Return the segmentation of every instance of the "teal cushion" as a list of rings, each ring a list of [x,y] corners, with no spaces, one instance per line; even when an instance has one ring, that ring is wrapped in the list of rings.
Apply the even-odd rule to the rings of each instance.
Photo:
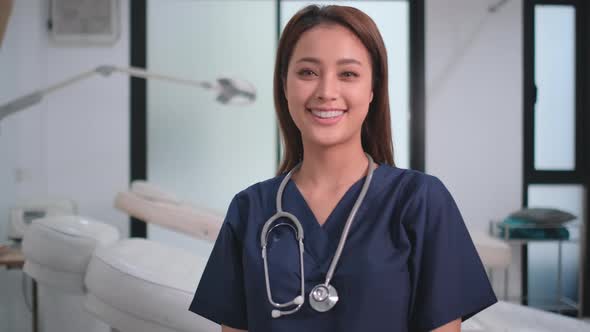
[[[499,228],[499,235],[503,238],[505,238],[505,231],[508,230],[508,239],[535,239],[539,240],[548,239],[554,239],[565,240],[569,239],[569,232],[567,228],[563,226],[559,226],[550,228],[533,227],[538,224],[530,220],[518,218],[508,217],[501,223],[496,226]]]
[[[568,212],[553,208],[524,208],[509,215],[509,218],[514,218],[529,222],[532,222],[540,224],[561,224],[573,220],[577,218],[576,216]]]

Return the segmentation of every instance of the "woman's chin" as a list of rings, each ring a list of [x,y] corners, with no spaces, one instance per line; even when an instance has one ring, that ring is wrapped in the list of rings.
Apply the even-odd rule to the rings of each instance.
[[[305,140],[307,144],[311,144],[318,147],[327,148],[344,144],[348,141],[342,134],[336,133],[328,135],[325,132],[318,135],[314,135],[309,139]]]

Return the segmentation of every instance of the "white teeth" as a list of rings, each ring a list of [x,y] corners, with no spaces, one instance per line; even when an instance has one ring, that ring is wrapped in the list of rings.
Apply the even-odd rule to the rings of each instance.
[[[337,117],[343,114],[345,112],[343,111],[323,111],[311,110],[311,111],[314,115],[319,117],[322,118],[332,118]]]

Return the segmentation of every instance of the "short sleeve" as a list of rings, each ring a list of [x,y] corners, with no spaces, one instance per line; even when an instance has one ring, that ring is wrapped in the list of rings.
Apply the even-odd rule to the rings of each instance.
[[[464,321],[497,301],[489,280],[457,206],[451,195],[440,180],[432,176],[425,176],[424,182],[415,192],[402,212],[401,219],[412,243],[412,252],[409,260],[412,289],[409,317],[410,331],[430,331],[456,319],[460,318]]]
[[[230,204],[224,221],[202,276],[191,304],[189,310],[216,323],[225,325],[234,328],[247,330],[247,317],[241,253],[242,251],[240,243],[237,239],[233,226],[241,219],[236,196]]]

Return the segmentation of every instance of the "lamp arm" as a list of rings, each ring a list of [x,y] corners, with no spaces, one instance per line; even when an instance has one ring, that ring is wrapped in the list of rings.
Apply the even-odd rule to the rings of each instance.
[[[60,90],[79,81],[81,81],[93,76],[97,73],[96,69],[92,70],[90,70],[79,74],[67,79],[60,82],[52,85],[40,91],[43,95],[47,95],[55,91]]]
[[[43,96],[42,92],[38,90],[38,91],[33,92],[24,96],[20,97],[5,104],[0,106],[0,122],[4,118],[11,114],[27,108],[40,102]]]
[[[204,81],[198,81],[180,78],[172,76],[149,72],[143,68],[130,67],[126,68],[109,65],[101,65],[92,70],[87,71],[55,84],[41,90],[38,90],[26,95],[10,101],[7,103],[0,105],[0,122],[4,118],[11,114],[27,108],[40,102],[44,96],[97,74],[104,76],[109,76],[114,72],[118,72],[126,74],[133,77],[156,79],[213,90],[219,93],[217,100],[223,103],[227,103],[229,99],[237,95],[245,96],[249,101],[253,101],[256,96],[255,91],[242,91],[235,86],[235,83],[228,79],[218,79],[216,84]]]
[[[48,94],[85,79],[96,74],[96,70],[92,70],[77,75],[41,90],[37,90],[24,96],[20,97],[0,106],[0,121],[7,116],[32,106],[40,102],[46,94]]]
[[[86,79],[97,74],[104,76],[109,76],[114,72],[120,72],[134,77],[147,78],[151,78],[170,81],[178,83],[196,86],[203,88],[212,88],[212,86],[206,82],[201,82],[182,79],[164,75],[156,74],[135,67],[125,68],[117,67],[109,65],[102,65],[94,69],[79,74],[52,85],[44,89],[37,90],[24,96],[20,97],[0,106],[0,121],[7,116],[37,104],[42,100],[44,96],[78,82]]]
[[[135,67],[128,67],[126,68],[107,65],[103,66],[99,66],[96,70],[99,74],[108,75],[114,71],[126,74],[132,77],[137,77],[147,79],[154,79],[166,81],[209,89],[213,89],[214,87],[211,83],[203,81],[198,81],[180,78],[162,74],[150,72],[144,69]]]

